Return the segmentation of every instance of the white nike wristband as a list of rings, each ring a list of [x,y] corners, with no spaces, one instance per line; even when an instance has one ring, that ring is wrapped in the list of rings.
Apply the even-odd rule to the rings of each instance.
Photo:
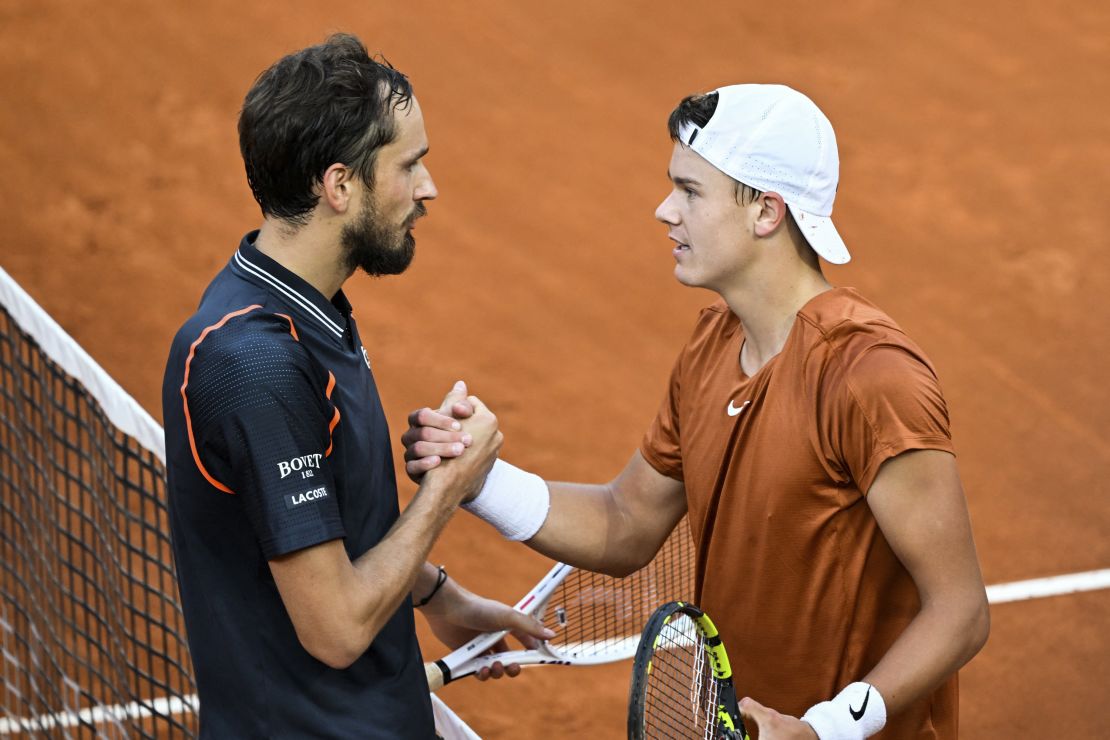
[[[501,460],[497,460],[488,475],[481,491],[472,501],[462,504],[462,508],[484,520],[496,528],[501,535],[510,540],[523,541],[531,538],[539,531],[546,519],[550,506],[550,494],[546,483],[540,476],[527,472]]]
[[[886,723],[886,709],[884,699],[873,686],[863,682],[854,682],[846,687],[832,700],[819,703],[808,709],[801,719],[812,727],[820,740],[863,740],[881,731]]]

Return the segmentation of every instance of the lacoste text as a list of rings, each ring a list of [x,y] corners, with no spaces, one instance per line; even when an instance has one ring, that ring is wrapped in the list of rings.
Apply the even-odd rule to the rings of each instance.
[[[303,503],[328,497],[328,493],[326,487],[321,487],[313,489],[300,494],[293,494],[289,495],[288,499],[290,507],[299,505]]]

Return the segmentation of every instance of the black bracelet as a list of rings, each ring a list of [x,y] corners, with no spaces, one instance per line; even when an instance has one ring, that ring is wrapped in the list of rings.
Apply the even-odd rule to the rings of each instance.
[[[441,565],[442,566],[438,566],[438,573],[437,580],[431,592],[423,599],[414,605],[417,608],[422,607],[429,603],[446,581],[448,577],[445,567]]]

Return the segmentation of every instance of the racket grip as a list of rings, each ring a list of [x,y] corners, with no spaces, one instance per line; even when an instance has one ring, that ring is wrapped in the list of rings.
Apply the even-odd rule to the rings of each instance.
[[[439,661],[432,661],[424,664],[429,693],[430,692],[434,693],[444,686],[445,682],[444,670],[438,665]]]

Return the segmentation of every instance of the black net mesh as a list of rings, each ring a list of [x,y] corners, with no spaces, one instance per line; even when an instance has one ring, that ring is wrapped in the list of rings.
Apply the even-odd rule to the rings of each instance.
[[[195,693],[168,536],[164,466],[157,456],[111,424],[100,404],[79,381],[63,372],[15,321],[7,308],[0,306],[0,667],[0,736],[41,737],[189,737],[197,735]]]

